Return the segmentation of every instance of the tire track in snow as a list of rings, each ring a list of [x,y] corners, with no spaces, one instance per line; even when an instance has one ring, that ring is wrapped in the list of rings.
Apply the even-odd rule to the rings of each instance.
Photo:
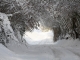
[[[66,48],[68,50],[79,57],[80,57],[80,51],[78,52],[77,50],[76,51],[74,51],[75,49],[69,49],[69,48],[68,49]],[[79,50],[80,50],[80,49]]]
[[[50,48],[53,52],[56,59],[59,60],[66,60],[64,59],[69,60],[67,59],[76,60],[80,60],[80,56],[76,53],[74,53],[71,51],[67,49],[60,47],[56,47],[52,48],[54,49]]]

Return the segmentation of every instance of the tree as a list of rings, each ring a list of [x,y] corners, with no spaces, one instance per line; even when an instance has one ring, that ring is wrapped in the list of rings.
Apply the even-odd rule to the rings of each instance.
[[[80,10],[79,12],[80,8],[80,1],[78,0],[37,0],[39,1],[35,0],[26,0],[29,2],[27,3],[26,3],[28,8],[26,9],[33,11],[33,13],[34,13],[39,17],[41,24],[45,27],[49,28],[53,30],[55,34],[54,33],[55,37],[54,35],[55,41],[57,41],[59,37],[60,39],[65,37],[66,34],[70,34],[71,36],[71,37],[75,38],[79,38],[80,32],[79,34],[80,28],[79,30],[80,24],[80,20],[79,22],[80,18],[79,20],[80,16]]]
[[[72,36],[70,37],[76,38],[80,38],[79,35],[80,37],[79,29],[80,31],[79,26],[80,28],[80,21],[79,23],[80,17],[80,13],[79,15],[80,11],[79,13],[80,7],[79,9],[80,1],[78,0],[74,1],[76,0],[64,0],[66,1],[62,0],[58,3],[58,4],[55,10],[60,14],[58,16],[60,17],[56,17],[56,20],[59,21],[61,29],[62,32],[61,32],[63,36],[62,36],[63,38],[66,34],[70,34]]]
[[[35,18],[34,14],[30,13],[26,14],[25,16],[24,11],[21,6],[21,5],[18,4],[16,0],[0,0],[0,10],[1,14],[0,12],[1,16],[0,14],[1,17],[0,17],[2,25],[0,25],[0,29],[2,30],[2,28],[1,28],[3,25],[3,30],[5,33],[4,35],[2,32],[2,31],[0,33],[3,34],[1,37],[0,35],[0,38],[5,37],[7,38],[3,39],[7,41],[8,39],[9,41],[12,40],[15,38],[12,39],[12,36],[13,36],[17,39],[14,40],[18,40],[20,43],[24,43],[24,39],[22,38],[25,31],[25,30],[32,31],[33,29],[38,27],[38,23],[39,22],[35,21],[34,17]],[[8,28],[8,26],[7,26],[4,28],[3,23],[4,23],[4,19],[6,18],[2,18],[1,19],[2,15],[5,17],[8,19],[5,21],[8,21],[9,18],[10,24],[10,28],[13,30],[14,34],[13,35],[9,35],[11,34],[10,32],[8,35],[8,31],[4,30],[6,29],[6,27]],[[10,16],[7,18],[7,14],[8,15],[10,15],[12,16]],[[7,22],[5,23],[7,24]],[[6,15],[5,16],[5,14],[6,14]],[[32,16],[32,17],[31,18],[31,16]],[[9,25],[9,24],[8,23],[8,25]],[[9,30],[10,30],[11,29],[9,29]],[[5,32],[5,31],[6,31],[7,32]],[[10,36],[11,36],[11,37],[10,38]],[[9,42],[8,41],[8,43],[9,43]],[[7,30],[8,30],[8,29],[7,29]]]
[[[60,39],[65,37],[66,34],[70,34],[73,38],[80,38],[79,35],[80,37],[80,20],[79,22],[80,18],[80,1],[78,0],[64,0],[66,1],[62,0],[0,0],[0,12],[6,13],[8,14],[12,14],[12,17],[10,19],[11,25],[14,31],[17,36],[18,39],[22,39],[20,38],[19,38],[17,34],[16,33],[18,32],[19,35],[23,36],[23,35],[26,29],[26,31],[32,31],[33,29],[38,27],[39,25],[39,21],[41,25],[49,29],[53,30],[54,34],[55,32],[54,37],[54,41],[57,41],[60,37]]]

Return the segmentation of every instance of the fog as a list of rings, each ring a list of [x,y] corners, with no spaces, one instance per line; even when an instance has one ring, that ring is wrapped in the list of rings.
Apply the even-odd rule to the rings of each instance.
[[[25,32],[25,33],[23,37],[29,44],[33,45],[40,44],[38,45],[47,44],[52,44],[53,42],[53,32],[50,30],[46,31],[38,30],[35,29],[31,32]]]

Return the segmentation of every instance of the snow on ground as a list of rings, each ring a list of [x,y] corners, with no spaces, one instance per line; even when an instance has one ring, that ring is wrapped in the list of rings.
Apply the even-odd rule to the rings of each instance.
[[[22,60],[18,57],[17,56],[17,55],[5,47],[1,44],[0,45],[0,60]]]
[[[31,32],[25,32],[24,37],[23,37],[30,45],[34,45],[39,44],[37,45],[48,44],[53,44],[53,32],[51,30],[47,31],[42,31],[40,28],[39,30],[35,29]]]
[[[33,44],[34,45],[27,45],[20,43],[17,41],[14,40],[10,41],[7,45],[6,43],[7,47],[7,48],[1,44],[0,45],[0,60],[80,60],[80,41],[77,39],[73,40],[75,39],[70,38],[66,40],[65,39],[61,40],[57,41],[59,42],[54,43],[52,42],[52,38],[50,37],[52,37],[51,33],[53,33],[51,31],[47,32],[42,32],[38,30],[39,31],[35,31],[32,33],[30,34],[29,32],[28,35],[29,36],[27,39],[29,43],[30,41],[30,38],[29,37],[33,38],[33,40],[35,40],[36,42],[36,44],[38,43],[39,45],[36,45]],[[5,32],[9,30],[12,32],[14,31],[12,29],[10,25],[8,28],[5,27],[7,27],[10,23],[8,20],[7,16],[4,14],[3,15],[4,16],[1,15],[0,16],[1,19],[6,19],[2,22],[4,23],[3,27],[5,28]],[[44,43],[48,43],[49,42],[54,44],[46,45],[48,44],[45,45]],[[11,35],[13,38],[14,33],[12,33]],[[5,25],[8,23],[9,23],[7,26]],[[37,36],[38,39],[35,39]],[[41,45],[39,44],[43,44],[44,45]],[[3,14],[1,12],[0,14]],[[41,41],[44,40],[43,42]],[[3,18],[3,16],[5,17]],[[31,38],[31,42],[32,40]],[[38,41],[36,40],[40,40]]]
[[[80,40],[78,39],[68,38],[70,39],[65,40],[65,39],[57,41],[57,42],[53,44],[57,46],[68,47],[80,47]]]
[[[73,40],[74,39],[70,38],[71,40],[67,39],[69,40],[61,40],[57,42],[52,45],[29,45],[25,46],[24,44],[19,44],[19,43],[14,41],[7,45],[9,49],[8,49],[2,45],[0,43],[0,60],[80,60],[80,42],[77,38],[77,40]]]

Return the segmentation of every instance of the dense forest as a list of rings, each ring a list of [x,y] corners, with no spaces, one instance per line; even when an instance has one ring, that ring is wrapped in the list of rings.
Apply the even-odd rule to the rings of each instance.
[[[0,0],[0,38],[1,42],[7,41],[5,42],[8,43],[12,40],[15,40],[20,42],[21,43],[25,42],[25,41],[22,37],[25,31],[32,31],[35,27],[37,30],[40,25],[44,27],[42,28],[53,30],[54,34],[53,40],[56,41],[59,39],[65,39],[63,38],[67,35],[65,34],[68,34],[75,39],[78,38],[80,38],[80,0]],[[2,15],[4,16],[8,16],[6,17],[7,19],[6,21],[5,18],[1,18],[2,16]],[[7,21],[11,23],[10,24],[6,23],[7,25],[4,24],[5,20],[7,23]],[[69,37],[65,38],[68,39],[68,38]],[[13,38],[15,39],[12,39]]]

